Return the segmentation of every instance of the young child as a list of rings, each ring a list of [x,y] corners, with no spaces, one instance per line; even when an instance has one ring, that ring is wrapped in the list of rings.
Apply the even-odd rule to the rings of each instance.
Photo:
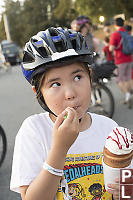
[[[104,39],[105,47],[104,45],[103,52],[105,57],[107,61],[112,62],[114,61],[114,55],[113,57],[112,52],[109,51],[109,37],[106,36]]]
[[[32,84],[32,88],[36,95],[39,103],[46,112],[34,115],[27,118],[23,123],[16,137],[13,160],[11,182],[10,189],[21,194],[22,200],[47,200],[80,199],[84,200],[93,198],[100,199],[112,199],[112,193],[114,200],[118,199],[118,188],[117,184],[110,185],[110,193],[104,190],[104,186],[102,162],[102,153],[106,138],[110,132],[114,127],[118,126],[113,120],[103,116],[87,112],[91,100],[90,63],[91,65],[93,55],[89,52],[85,40],[81,34],[68,29],[56,28],[53,27],[39,33],[32,37],[25,47],[22,68],[23,73],[27,80]]]

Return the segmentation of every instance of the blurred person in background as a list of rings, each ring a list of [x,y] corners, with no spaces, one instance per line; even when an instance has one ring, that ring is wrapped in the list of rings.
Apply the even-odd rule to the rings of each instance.
[[[107,61],[112,62],[114,61],[114,57],[113,54],[109,49],[109,38],[107,35],[104,39],[104,42],[105,46],[103,48],[103,52],[104,56]]]
[[[128,30],[129,34],[133,35],[132,34],[132,26],[127,24],[123,27],[126,29],[127,32]]]
[[[131,55],[127,55],[122,52],[122,47],[121,36],[119,32],[117,31],[120,31],[125,32],[126,30],[124,27],[124,20],[121,18],[116,18],[114,22],[114,24],[116,31],[111,34],[110,39],[109,50],[113,52],[114,50],[114,57],[115,63],[118,68],[115,70],[117,70],[117,74],[116,81],[119,87],[123,93],[125,97],[123,104],[128,104],[128,108],[131,108],[132,106],[132,102],[131,87],[131,83],[132,65],[132,59]]]
[[[80,25],[79,30],[80,33],[85,37],[87,34],[88,30],[86,25],[85,24],[81,24],[83,25]]]
[[[71,29],[77,32],[79,29],[79,27],[77,23],[77,20],[73,20],[71,23]]]
[[[110,36],[111,32],[110,33],[110,28],[107,26],[105,26],[103,30],[106,37],[107,35],[107,37]]]
[[[5,59],[5,55],[4,57],[1,47],[0,48],[0,68],[2,68],[7,71],[10,69],[10,66],[9,61],[8,63]]]
[[[103,31],[105,35],[105,36],[110,37],[111,34],[110,25],[109,23],[105,23],[103,30]]]
[[[93,53],[94,51],[97,52],[98,50],[98,40],[97,42],[96,38],[94,38],[91,32],[92,27],[92,23],[90,19],[86,16],[82,15],[82,16],[77,17],[77,23],[79,27],[79,30],[81,33],[85,38],[88,48],[89,46],[89,51],[90,49]]]
[[[132,56],[132,73],[131,86],[131,94],[133,94],[133,54]],[[131,36],[132,34],[132,26],[130,25],[125,25],[124,28],[128,31]]]

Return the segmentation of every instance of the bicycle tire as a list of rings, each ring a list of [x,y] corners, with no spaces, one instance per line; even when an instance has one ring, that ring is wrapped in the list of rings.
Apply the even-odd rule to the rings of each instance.
[[[0,168],[5,158],[7,149],[7,141],[6,136],[4,130],[0,124],[0,149],[1,147],[0,152]]]
[[[101,99],[101,103],[97,104],[99,103],[90,106],[88,110],[89,112],[93,112],[95,113],[104,115],[110,118],[112,118],[114,113],[115,107],[115,103],[114,98],[111,91],[110,90],[106,85],[98,83],[97,83],[93,85],[92,86],[92,93],[96,91],[99,91],[99,96]],[[101,98],[100,96],[101,94]]]

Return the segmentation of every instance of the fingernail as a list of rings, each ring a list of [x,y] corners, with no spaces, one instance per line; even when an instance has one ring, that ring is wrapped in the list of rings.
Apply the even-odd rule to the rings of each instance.
[[[72,108],[68,106],[66,109],[70,109]]]
[[[64,110],[67,112],[69,111],[70,107],[68,107]]]
[[[65,109],[62,113],[64,116],[66,114],[66,110]]]

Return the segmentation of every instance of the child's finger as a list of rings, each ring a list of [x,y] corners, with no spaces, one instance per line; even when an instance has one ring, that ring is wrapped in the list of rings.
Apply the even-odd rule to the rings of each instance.
[[[109,186],[107,187],[113,190],[119,190],[119,184],[117,183],[115,184],[110,184],[106,185]]]
[[[114,195],[112,196],[116,198],[113,199],[119,199],[119,192],[120,191],[116,190],[111,189],[113,190],[109,189],[107,190],[110,194]]]
[[[115,183],[119,183],[120,182],[119,178],[115,178]]]
[[[67,111],[65,109],[57,118],[55,122],[54,127],[58,129],[61,124],[62,124],[64,120],[64,116],[67,115]]]
[[[73,123],[79,123],[79,119],[78,118],[77,113],[74,109],[75,116],[74,114]]]
[[[75,110],[72,108],[68,107],[64,110],[67,112],[67,116],[65,120],[67,121],[65,122],[72,122],[75,116]]]
[[[111,194],[112,194],[115,200],[118,200],[119,198],[119,184],[118,183],[116,184],[109,184],[107,185],[109,189],[107,191]]]

